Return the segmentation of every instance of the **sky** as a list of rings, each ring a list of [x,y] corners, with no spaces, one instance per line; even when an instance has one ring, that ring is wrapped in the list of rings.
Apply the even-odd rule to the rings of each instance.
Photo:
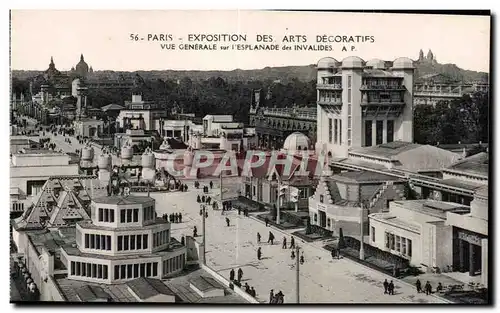
[[[272,66],[305,65],[317,63],[322,57],[332,57],[340,61],[347,56],[355,55],[367,60],[374,58],[393,60],[402,56],[417,60],[419,50],[423,48],[425,56],[431,48],[439,63],[453,63],[464,69],[489,72],[490,62],[490,17],[484,16],[423,15],[417,14],[386,14],[319,12],[235,11],[142,11],[12,10],[11,15],[11,69],[26,70],[46,70],[52,56],[58,69],[65,71],[76,65],[82,52],[86,62],[96,70],[121,70],[126,71],[149,70],[213,70],[256,69]],[[230,45],[234,43],[217,43],[217,51],[193,51],[179,50],[179,45],[188,43],[189,34],[239,34],[247,36],[247,44],[256,44],[256,35],[271,35],[279,51],[249,51],[221,50],[220,45]],[[280,48],[286,44],[282,38],[291,35],[307,35],[307,43],[294,43],[316,46],[330,46],[334,51],[285,51]],[[316,43],[316,36],[373,36],[374,42],[366,43]],[[147,41],[148,34],[160,34],[171,35],[173,40],[168,42]],[[176,50],[162,49],[161,44],[176,44]],[[344,45],[350,51],[340,51]],[[132,34],[137,36],[137,41],[131,39]]]

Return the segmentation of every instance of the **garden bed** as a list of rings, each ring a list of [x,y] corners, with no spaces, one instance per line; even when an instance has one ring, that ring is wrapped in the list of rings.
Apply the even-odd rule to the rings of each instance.
[[[296,236],[307,242],[311,242],[319,240],[325,239],[325,236],[322,235],[317,233],[306,234],[305,228],[304,230],[299,230],[295,232],[292,233],[292,235]]]
[[[268,213],[264,214],[262,214],[255,216],[260,220],[261,220],[265,222],[266,216],[268,219],[268,221],[269,225],[273,225],[275,227],[279,229],[284,230],[290,229],[297,228],[297,226],[286,221],[282,218],[280,218],[280,224],[278,224],[274,221],[272,216]]]

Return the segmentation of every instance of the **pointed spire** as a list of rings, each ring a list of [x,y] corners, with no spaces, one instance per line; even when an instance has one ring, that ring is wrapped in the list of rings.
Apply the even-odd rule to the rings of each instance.
[[[53,56],[51,56],[51,58],[50,65],[54,65]]]
[[[84,61],[84,57],[82,53],[81,56],[80,61]]]

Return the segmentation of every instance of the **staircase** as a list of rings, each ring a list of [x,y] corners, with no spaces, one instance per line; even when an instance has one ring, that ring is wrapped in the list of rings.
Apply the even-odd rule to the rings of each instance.
[[[393,181],[386,181],[374,194],[371,198],[370,201],[369,205],[368,210],[372,209],[377,203],[380,199],[383,194],[384,194],[388,187],[393,185]]]

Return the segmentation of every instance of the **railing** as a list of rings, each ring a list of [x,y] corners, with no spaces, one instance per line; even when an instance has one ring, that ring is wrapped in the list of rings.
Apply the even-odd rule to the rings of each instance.
[[[462,95],[462,93],[454,92],[450,92],[430,91],[414,91],[414,96],[418,96],[422,97],[426,96],[431,97],[443,97],[456,98],[460,98]]]
[[[384,100],[381,99],[377,100],[369,100],[371,101],[366,100],[362,100],[360,104],[363,105],[369,105],[386,104],[403,105],[405,104],[404,100],[399,99],[395,100],[391,99]]]
[[[317,84],[317,88],[329,90],[342,90],[342,85],[340,84]]]
[[[342,105],[342,101],[341,99],[337,100],[328,100],[324,99],[322,100],[318,100],[317,104],[318,103],[320,105]]]
[[[401,85],[362,85],[360,88],[360,90],[399,90],[401,91],[406,90],[405,86]]]

